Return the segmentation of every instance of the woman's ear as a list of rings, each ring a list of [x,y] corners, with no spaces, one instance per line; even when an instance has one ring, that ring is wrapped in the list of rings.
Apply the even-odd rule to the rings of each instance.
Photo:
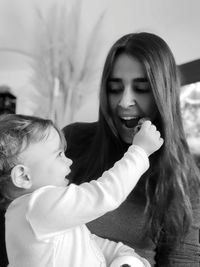
[[[30,189],[32,185],[32,181],[27,167],[23,165],[19,164],[14,167],[11,172],[11,177],[13,184],[17,187],[26,189]]]

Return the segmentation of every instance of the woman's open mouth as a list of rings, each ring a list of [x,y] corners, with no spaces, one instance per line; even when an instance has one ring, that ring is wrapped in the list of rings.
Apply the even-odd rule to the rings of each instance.
[[[140,119],[140,117],[120,117],[120,119],[123,125],[128,128],[133,128],[137,126],[138,122]]]

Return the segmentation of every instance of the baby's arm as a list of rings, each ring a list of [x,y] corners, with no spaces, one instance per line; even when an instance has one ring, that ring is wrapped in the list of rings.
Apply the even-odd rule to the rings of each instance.
[[[114,167],[104,173],[98,180],[94,180],[89,183],[84,183],[79,186],[72,184],[66,187],[62,187],[48,186],[40,188],[33,193],[30,200],[27,214],[27,218],[34,229],[36,229],[40,236],[52,233],[63,231],[70,228],[84,224],[101,216],[107,212],[117,208],[126,198],[132,190],[141,176],[149,167],[149,161],[146,153],[139,147],[135,146],[131,146],[119,162],[115,163]]]
[[[146,121],[142,126],[140,131],[135,135],[134,139],[135,145],[131,145],[128,150],[120,161],[116,162],[113,168],[103,173],[102,177],[95,181],[94,180],[89,183],[84,183],[79,186],[72,184],[66,187],[58,187],[50,186],[41,188],[34,192],[31,198],[27,215],[27,218],[34,229],[36,229],[42,235],[64,231],[69,228],[84,224],[101,216],[107,212],[117,208],[126,198],[138,181],[141,176],[149,167],[149,161],[147,155],[149,155],[159,148],[162,144],[159,134],[153,127],[150,122]]]
[[[91,234],[91,239],[93,239],[97,244],[101,250],[105,258],[107,265],[107,266],[114,267],[120,267],[122,263],[123,264],[126,264],[132,267],[138,267],[135,265],[130,265],[131,260],[133,262],[137,258],[138,266],[145,267],[151,267],[150,263],[144,258],[139,256],[133,249],[127,246],[120,242],[117,242],[111,241],[107,239],[102,238],[93,234]],[[121,263],[119,266],[119,262]]]

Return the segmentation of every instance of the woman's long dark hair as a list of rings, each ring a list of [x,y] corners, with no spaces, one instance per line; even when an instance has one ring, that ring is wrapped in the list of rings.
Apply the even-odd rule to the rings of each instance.
[[[146,202],[147,224],[154,240],[162,227],[172,239],[179,239],[187,232],[192,220],[192,201],[195,197],[200,186],[199,173],[192,156],[189,151],[184,132],[182,123],[179,100],[179,96],[180,84],[175,61],[172,52],[164,40],[154,34],[142,32],[142,33],[129,34],[122,37],[113,45],[108,54],[104,67],[102,78],[100,94],[100,106],[98,128],[94,139],[92,145],[85,155],[82,164],[87,166],[84,174],[85,180],[100,176],[103,171],[111,167],[115,161],[121,158],[126,149],[126,145],[122,143],[115,128],[111,117],[109,111],[107,92],[107,82],[112,72],[116,57],[120,54],[124,53],[138,59],[144,67],[146,71],[146,75],[152,89],[158,111],[158,115],[155,123],[165,141],[163,147],[157,152],[150,157],[151,167],[143,176],[144,186],[143,194],[146,194]]]

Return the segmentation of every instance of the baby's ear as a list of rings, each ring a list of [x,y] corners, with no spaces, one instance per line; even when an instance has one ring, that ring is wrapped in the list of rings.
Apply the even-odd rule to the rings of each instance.
[[[23,165],[19,164],[14,167],[11,172],[11,177],[13,184],[17,187],[26,189],[30,189],[32,185],[32,183],[30,175],[27,167]]]

